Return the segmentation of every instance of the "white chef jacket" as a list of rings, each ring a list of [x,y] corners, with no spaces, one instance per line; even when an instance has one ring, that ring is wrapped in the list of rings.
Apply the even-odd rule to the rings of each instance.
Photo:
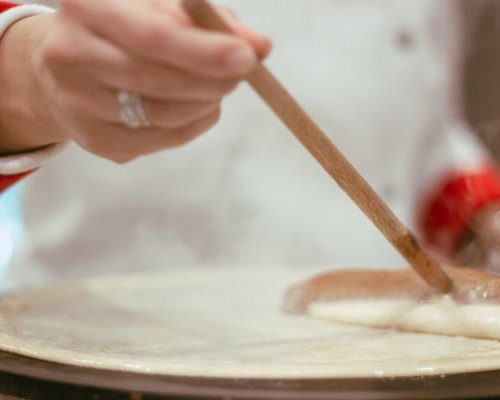
[[[117,165],[72,145],[57,156],[43,155],[36,165],[45,165],[27,178],[23,203],[26,232],[15,253],[7,281],[7,287],[114,272],[172,268],[209,268],[217,264],[251,268],[360,266],[395,267],[407,265],[370,222],[247,86],[243,85],[225,100],[221,122],[205,135],[185,147],[147,156],[126,165]],[[416,218],[420,205],[429,196],[445,173],[477,169],[487,157],[460,119],[458,88],[461,38],[455,0],[272,0],[225,0],[247,24],[271,36],[275,47],[266,64],[306,109],[339,148],[405,223],[419,233]],[[30,169],[30,155],[21,169],[16,163],[21,156],[0,159],[0,173],[11,174]]]

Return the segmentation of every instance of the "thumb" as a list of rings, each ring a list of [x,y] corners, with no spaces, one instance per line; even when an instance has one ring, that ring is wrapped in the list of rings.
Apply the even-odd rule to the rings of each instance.
[[[239,36],[246,40],[254,49],[259,59],[261,60],[267,57],[271,50],[272,46],[271,40],[266,36],[257,32],[240,22],[236,14],[230,9],[226,7],[218,7],[217,9],[220,14],[229,25],[232,30]]]

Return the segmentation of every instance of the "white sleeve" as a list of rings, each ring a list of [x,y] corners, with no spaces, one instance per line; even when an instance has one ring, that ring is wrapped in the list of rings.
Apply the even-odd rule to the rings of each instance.
[[[62,150],[66,145],[66,143],[57,143],[59,144],[50,145],[40,149],[32,151],[0,158],[0,174],[5,175],[10,175],[25,172],[40,167],[46,161],[54,156]],[[0,39],[4,32],[14,23],[23,18],[39,14],[53,12],[55,9],[40,5],[20,5],[0,13]]]
[[[6,30],[14,23],[18,21],[23,18],[49,12],[54,12],[55,10],[49,7],[41,5],[20,5],[5,11],[0,14],[0,38]]]

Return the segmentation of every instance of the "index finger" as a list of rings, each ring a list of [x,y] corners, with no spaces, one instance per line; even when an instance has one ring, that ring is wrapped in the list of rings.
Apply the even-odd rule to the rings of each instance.
[[[110,0],[108,5],[103,7],[101,2],[101,10],[95,12],[93,17],[86,20],[87,25],[98,34],[113,42],[118,46],[140,58],[146,58],[156,62],[165,63],[198,74],[221,78],[228,78],[242,75],[250,71],[257,61],[257,53],[250,43],[240,37],[221,33],[204,30],[186,21],[175,8],[181,6],[174,6],[170,2],[170,8],[164,7],[159,10],[150,2],[142,2],[132,1],[120,2],[120,7],[112,7],[114,1]]]

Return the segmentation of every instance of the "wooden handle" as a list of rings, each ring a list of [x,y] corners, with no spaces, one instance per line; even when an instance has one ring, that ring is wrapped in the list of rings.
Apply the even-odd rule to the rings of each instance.
[[[439,293],[449,293],[452,288],[452,282],[435,260],[421,248],[415,237],[398,219],[383,201],[294,99],[262,63],[258,63],[246,78],[253,88],[312,155],[350,197],[409,263],[421,278],[435,291]],[[204,28],[234,34],[231,29],[206,0],[183,0],[183,6],[195,23]]]

